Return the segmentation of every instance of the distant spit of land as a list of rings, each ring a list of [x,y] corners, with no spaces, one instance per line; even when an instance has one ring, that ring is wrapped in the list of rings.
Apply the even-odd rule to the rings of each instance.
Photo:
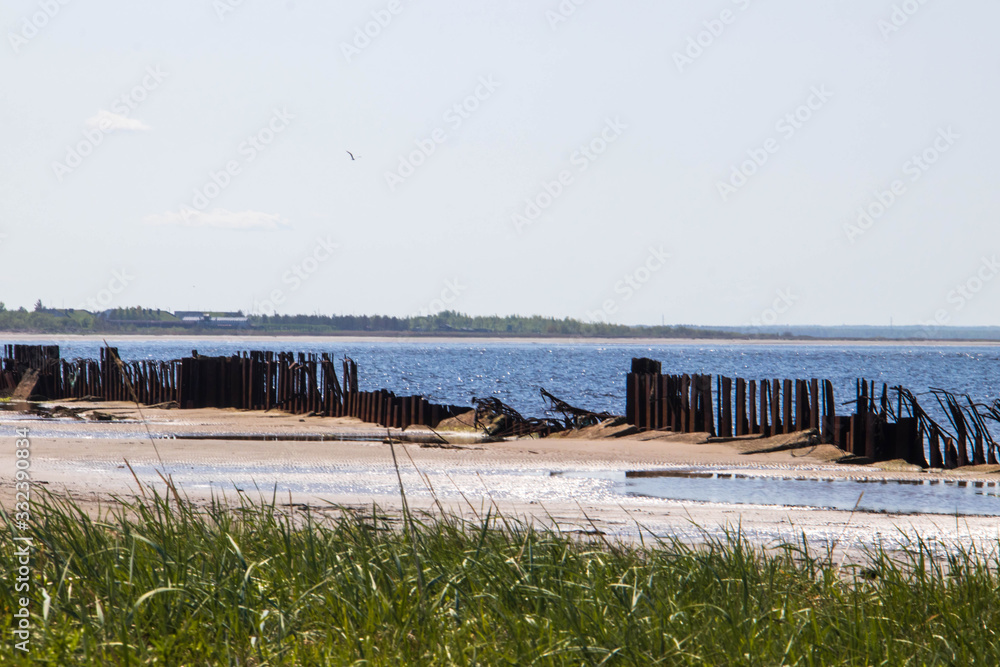
[[[581,340],[666,340],[809,341],[1000,342],[1000,326],[933,326],[813,325],[709,326],[687,325],[627,325],[538,316],[472,316],[452,311],[406,317],[371,315],[264,315],[217,311],[168,311],[138,307],[96,311],[46,308],[39,302],[32,312],[26,309],[8,310],[0,302],[0,334],[57,336],[76,335],[207,336],[217,335],[246,337],[301,336],[399,339],[404,338],[432,339],[443,338]]]

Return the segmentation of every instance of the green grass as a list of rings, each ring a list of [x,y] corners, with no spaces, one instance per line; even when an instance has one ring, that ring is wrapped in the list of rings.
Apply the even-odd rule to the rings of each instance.
[[[230,665],[459,664],[522,665],[666,664],[670,665],[999,664],[996,628],[1000,626],[1000,587],[996,560],[969,550],[945,553],[922,541],[899,553],[873,550],[863,568],[842,570],[827,552],[816,556],[798,544],[766,551],[751,546],[737,530],[694,547],[673,539],[629,545],[582,540],[491,514],[470,522],[448,515],[415,519],[406,527],[373,511],[325,518],[303,512],[291,517],[272,502],[215,503],[201,508],[158,495],[117,506],[101,519],[93,518],[65,497],[44,495],[34,503],[31,534],[35,539],[32,654],[18,662],[10,643],[15,560],[11,529],[6,527],[0,555],[6,585],[0,588],[0,623],[4,636],[2,664]]]

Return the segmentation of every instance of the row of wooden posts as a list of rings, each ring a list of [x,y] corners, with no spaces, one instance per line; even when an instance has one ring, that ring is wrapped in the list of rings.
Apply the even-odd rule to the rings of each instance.
[[[968,428],[958,405],[951,410],[955,436],[937,423],[918,405],[916,396],[898,386],[895,410],[885,384],[877,401],[875,382],[857,380],[853,414],[837,415],[832,382],[818,379],[751,380],[721,376],[663,374],[660,361],[634,358],[626,382],[625,421],[644,430],[668,430],[681,433],[702,432],[721,437],[768,436],[815,429],[822,443],[834,444],[849,454],[872,460],[902,459],[921,466],[950,468],[997,462],[995,443],[973,404]],[[341,361],[339,378],[336,361],[328,354],[252,351],[219,358],[193,354],[177,361],[122,361],[116,348],[102,347],[98,359],[61,360],[58,346],[4,345],[0,366],[0,395],[10,394],[24,376],[32,378],[34,394],[52,399],[85,398],[153,404],[175,401],[180,408],[280,409],[289,413],[355,417],[369,423],[401,428],[413,425],[437,426],[442,420],[469,411],[467,407],[432,403],[422,396],[398,396],[386,390],[360,391],[357,364],[347,356]]]
[[[649,360],[633,360],[633,371],[627,375],[626,403],[626,421],[645,429],[671,430],[678,432],[704,432],[724,437],[758,434],[767,436],[811,429],[830,430],[829,417],[835,414],[834,409],[832,383],[823,381],[821,398],[819,380],[763,380],[759,384],[753,380],[716,376],[714,384],[717,400],[713,400],[713,377],[709,375],[663,375],[657,362],[650,366]],[[735,386],[735,404],[732,398]]]
[[[169,361],[121,361],[117,348],[102,347],[98,359],[62,360],[57,345],[37,351],[38,346],[6,346],[5,355],[0,361],[0,375],[5,387],[13,389],[27,368],[38,368],[41,372],[34,393],[54,400],[87,397],[110,401],[134,401],[149,405],[175,401],[181,409],[206,408],[229,408],[259,410],[279,409],[294,414],[312,414],[355,418],[389,427],[404,428],[411,425],[436,426],[442,420],[469,411],[469,407],[432,403],[422,396],[398,396],[386,390],[360,391],[356,361],[349,358],[342,359],[342,383],[338,376],[334,359],[328,354],[252,351],[225,357],[200,356],[195,350],[190,357]]]
[[[996,446],[984,441],[985,428],[973,433],[960,429],[953,437],[921,410],[914,395],[897,387],[897,409],[891,409],[888,387],[883,383],[880,399],[876,400],[875,383],[861,379],[857,380],[853,414],[837,415],[832,381],[815,379],[752,380],[716,376],[714,397],[712,375],[662,375],[660,363],[649,359],[634,359],[626,381],[626,421],[644,430],[664,430],[683,433],[699,432],[726,438],[754,435],[771,436],[815,429],[821,442],[835,445],[849,454],[875,461],[899,459],[924,467],[949,468],[997,462]]]

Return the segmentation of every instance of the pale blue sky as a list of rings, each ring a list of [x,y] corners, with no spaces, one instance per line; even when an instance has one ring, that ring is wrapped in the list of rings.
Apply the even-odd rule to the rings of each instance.
[[[949,324],[997,324],[999,286],[990,259],[1000,251],[997,129],[1000,6],[987,0],[936,2],[760,0],[581,2],[564,22],[554,20],[560,1],[280,2],[211,0],[144,2],[7,0],[0,9],[0,233],[0,299],[10,306],[143,305],[165,308],[408,315],[445,306],[474,314],[544,314],[629,323],[768,324],[915,324],[942,317]],[[899,194],[870,227],[844,228],[896,181]],[[768,157],[737,189],[719,190],[751,155]],[[923,169],[907,162],[927,149],[935,162]],[[344,49],[374,20],[369,43]],[[434,150],[403,166],[419,143]],[[529,225],[529,198],[542,206]],[[67,165],[80,143],[89,154]],[[590,142],[601,155],[578,152]],[[797,128],[782,119],[798,112]]]

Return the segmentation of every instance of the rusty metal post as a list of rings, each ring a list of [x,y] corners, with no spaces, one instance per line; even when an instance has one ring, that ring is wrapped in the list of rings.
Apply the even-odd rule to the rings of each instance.
[[[809,428],[819,430],[820,426],[819,393],[819,383],[818,379],[814,378],[810,380],[810,397],[811,401],[809,411]]]
[[[794,382],[795,397],[794,408],[795,431],[801,431],[805,429],[808,422],[807,409],[807,397],[805,394],[806,381],[797,378]]]
[[[923,468],[928,468],[929,464],[924,451],[925,432],[922,426],[918,425],[918,429],[917,436],[913,444],[912,457],[915,464],[919,465]]]
[[[689,396],[688,405],[689,413],[688,420],[689,432],[697,432],[703,429],[704,420],[698,420],[698,394],[700,386],[699,375],[695,374],[691,376],[689,387]]]
[[[944,468],[944,463],[941,449],[939,432],[936,428],[932,426],[930,434],[929,445],[929,455],[930,457],[929,464],[931,468]]]
[[[958,455],[953,438],[945,438],[945,467],[948,469],[953,469],[959,467]]]
[[[647,380],[648,376],[644,373],[639,373],[638,378],[637,411],[637,424],[639,428],[644,430],[648,428],[647,420],[648,406],[648,384]]]
[[[626,376],[626,400],[625,415],[627,424],[637,425],[636,404],[636,397],[638,390],[636,375],[635,373],[628,373]]]
[[[781,400],[781,382],[777,379],[773,379],[771,385],[771,404],[772,436],[784,433],[784,427],[782,423]]]
[[[824,380],[824,415],[829,418],[836,418],[836,409],[832,382],[829,380]]]
[[[768,413],[769,415],[770,395],[771,385],[769,381],[765,379],[760,382],[760,433],[765,437],[770,436],[773,432],[773,427],[769,422]]]
[[[646,372],[642,377],[641,407],[643,428],[647,430],[653,429],[654,417],[654,384],[653,380],[655,376]]]
[[[960,428],[958,435],[957,452],[957,467],[963,467],[969,465],[968,449],[967,444],[967,434],[964,428]]]
[[[750,429],[747,414],[747,381],[743,378],[736,378],[735,411],[735,435],[740,436],[747,435]]]
[[[893,452],[893,458],[903,459],[908,462],[913,463],[912,459],[914,455],[914,443],[917,437],[919,424],[917,418],[905,418],[899,417],[895,425],[895,436],[894,440],[891,444]]]
[[[684,408],[682,378],[676,375],[671,375],[669,381],[671,385],[670,399],[672,403],[672,418],[673,430],[679,432],[685,432],[684,423],[685,417]]]
[[[669,388],[668,377],[661,374],[657,376],[657,381],[659,389],[659,408],[661,420],[659,427],[662,429],[671,428],[672,422],[672,418],[669,397]]]
[[[865,414],[864,430],[865,456],[873,460],[878,460],[876,445],[876,427],[877,413],[869,412]]]
[[[783,433],[790,433],[795,430],[795,426],[793,422],[793,406],[792,383],[790,379],[783,379],[783,394],[782,398],[783,406]]]
[[[850,416],[849,429],[848,437],[850,446],[848,451],[857,456],[864,456],[865,446],[862,422],[862,416],[857,413]]]
[[[719,414],[719,435],[722,437],[733,437],[732,392],[732,379],[728,377],[719,376],[718,406]],[[737,388],[737,401],[739,396]]]
[[[681,407],[681,426],[680,431],[686,433],[693,432],[693,423],[691,420],[691,410],[689,404],[689,393],[691,381],[689,375],[685,374],[680,377]]]
[[[713,436],[717,435],[714,422],[713,413],[712,375],[704,375],[702,382],[702,392],[704,428],[705,432]]]

